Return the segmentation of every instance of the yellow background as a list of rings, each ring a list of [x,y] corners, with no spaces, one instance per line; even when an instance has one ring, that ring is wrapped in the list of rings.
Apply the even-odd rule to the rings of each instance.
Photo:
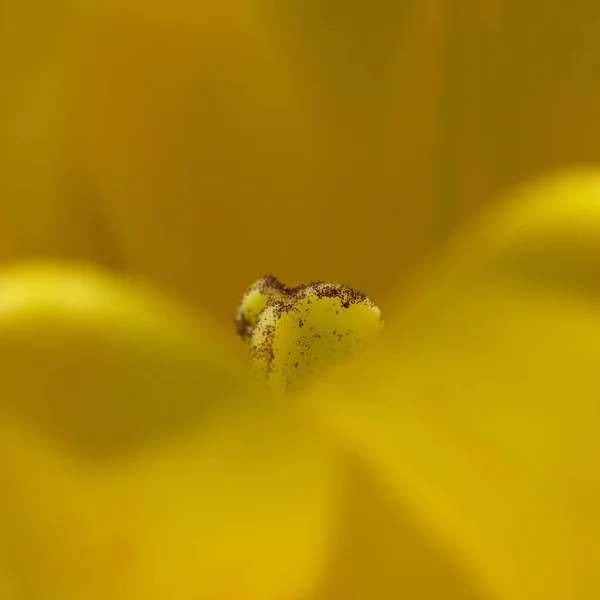
[[[270,271],[291,285],[318,279],[337,281],[364,290],[386,310],[386,293],[413,264],[501,189],[560,164],[598,160],[600,80],[600,7],[596,1],[501,1],[291,0],[151,1],[132,0],[84,1],[2,0],[0,24],[0,192],[4,249],[10,255],[47,253],[97,258],[114,267],[132,269],[163,282],[225,320],[231,318],[241,293],[256,278]]]

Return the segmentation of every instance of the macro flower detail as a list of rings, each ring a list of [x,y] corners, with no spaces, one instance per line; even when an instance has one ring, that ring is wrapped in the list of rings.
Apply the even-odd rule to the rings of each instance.
[[[289,2],[122,0],[67,2],[0,0],[0,504],[0,600],[595,600],[600,598],[600,301],[600,150],[599,3],[494,0],[489,2],[297,0]],[[231,321],[242,291],[259,276],[258,267],[280,275],[295,288],[265,276],[250,287],[240,306],[235,337]],[[329,282],[346,282],[368,293],[377,306],[361,293]]]
[[[458,600],[585,600],[598,597],[598,426],[596,360],[600,318],[592,290],[597,290],[600,174],[594,170],[559,175],[513,193],[512,200],[485,218],[386,302],[389,335],[381,335],[381,312],[361,293],[323,282],[289,289],[269,278],[253,286],[238,314],[238,330],[251,344],[262,327],[273,326],[275,363],[265,386],[234,351],[234,337],[202,310],[138,277],[119,275],[87,263],[51,260],[16,263],[0,271],[0,599],[21,600],[139,600],[288,600],[395,600],[400,597]],[[315,362],[301,371],[311,378],[291,402],[281,402],[277,390],[286,389],[286,356],[309,327],[347,329],[373,334],[372,349],[334,369],[325,343],[311,348]]]
[[[255,372],[277,390],[290,389],[324,368],[354,353],[371,342],[383,328],[383,321],[380,309],[363,293],[343,285],[324,282],[316,282],[292,288],[288,287],[272,276],[265,276],[253,284],[244,295],[239,308],[236,322],[238,333],[249,342],[250,352]]]

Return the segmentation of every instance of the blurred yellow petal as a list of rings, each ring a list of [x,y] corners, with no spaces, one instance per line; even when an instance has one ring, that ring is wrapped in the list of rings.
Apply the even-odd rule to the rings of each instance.
[[[3,82],[0,103],[0,258],[45,255],[83,258],[102,258],[108,265],[119,265],[119,259],[114,253],[101,216],[93,204],[94,192],[82,177],[77,150],[74,144],[72,53],[73,32],[77,29],[80,7],[86,4],[67,0],[49,3],[38,0],[8,1],[2,3],[2,17],[0,21],[0,76]]]
[[[304,84],[295,81],[252,7],[243,0],[212,2],[114,0],[94,3],[81,19],[81,32],[76,41],[77,60],[75,84],[76,114],[83,171],[98,195],[98,203],[113,235],[115,245],[128,266],[166,284],[226,320],[232,314],[240,289],[263,273],[266,264],[270,270],[284,272],[298,263],[305,232],[318,224],[313,217],[317,199],[307,199],[306,185],[320,150],[305,100]],[[294,214],[295,226],[287,227],[287,214]],[[281,253],[272,253],[274,247],[283,248]]]
[[[19,598],[68,600],[113,598],[136,599],[197,598],[267,600],[307,595],[319,577],[329,551],[337,506],[336,477],[328,444],[310,425],[301,411],[270,398],[232,357],[201,317],[193,319],[182,305],[141,284],[123,281],[90,266],[35,263],[12,267],[0,275],[0,356],[0,566],[6,555],[9,575],[15,576]]]
[[[389,493],[389,488],[381,483],[373,473],[372,466],[360,456],[360,452],[351,451],[344,466],[344,502],[340,513],[342,535],[336,545],[324,579],[315,600],[363,600],[374,598],[381,600],[393,600],[403,597],[426,600],[441,598],[448,600],[480,600],[496,597],[483,594],[486,589],[485,581],[444,548],[414,517],[409,507]]]
[[[264,405],[205,424],[163,446],[158,446],[136,457],[101,467],[78,463],[59,455],[9,420],[3,419],[1,445],[0,528],[8,543],[9,564],[26,598],[55,599],[104,598],[167,599],[224,598],[257,600],[308,595],[320,576],[331,545],[331,529],[335,523],[334,482],[329,453],[321,440],[311,434],[302,418]]]
[[[0,540],[0,597],[5,598],[8,600],[18,600],[19,596],[18,595],[19,591],[17,587],[15,575],[10,567],[10,563],[7,557],[5,540]]]
[[[347,371],[314,392],[317,403],[330,396],[330,426],[369,466],[422,533],[488,589],[490,598],[594,598],[600,593],[600,578],[597,567],[600,558],[598,430],[600,423],[596,357],[600,348],[600,315],[597,304],[600,241],[600,171],[582,170],[564,173],[518,190],[498,211],[489,215],[410,291],[397,297],[397,314],[389,316],[387,348],[362,367],[359,377]]]
[[[550,3],[537,0],[483,0],[478,2],[446,2],[443,18],[443,60],[440,64],[439,125],[436,135],[438,152],[436,170],[439,216],[446,231],[451,232],[467,217],[477,212],[497,194],[524,180],[565,165],[600,162],[600,149],[596,141],[600,133],[596,110],[600,97],[600,80],[597,75],[600,58],[600,39],[595,33],[600,25],[600,4],[587,0],[574,3],[555,1]]]
[[[91,257],[113,266],[135,269],[165,283],[225,319],[232,309],[208,292],[218,283],[224,297],[234,298],[245,283],[267,270],[284,274],[291,284],[317,279],[342,281],[380,297],[392,284],[372,265],[393,250],[398,256],[396,271],[400,273],[431,244],[434,214],[432,166],[438,110],[440,11],[437,0],[424,6],[414,1],[405,6],[383,0],[367,11],[356,2],[346,7],[337,2],[276,7],[244,0],[200,3],[152,1],[61,3],[46,15],[38,0],[9,0],[0,60],[9,87],[0,109],[0,123],[7,134],[0,142],[0,208],[12,256],[44,254]],[[321,241],[312,248],[305,245],[307,234]],[[393,81],[400,93],[389,95],[390,77]],[[363,230],[363,241],[355,242],[356,228]],[[404,224],[403,235],[397,235],[397,220]],[[377,210],[368,203],[376,197]]]
[[[540,20],[540,2],[503,0],[452,4],[438,0],[402,2],[379,0],[374,2],[238,0],[167,3],[163,0],[61,2],[49,8],[38,0],[7,0],[0,25],[0,68],[7,90],[0,100],[0,147],[1,235],[11,237],[10,252],[92,257],[116,267],[130,267],[159,279],[225,320],[230,309],[205,292],[217,281],[228,298],[266,269],[282,274],[293,284],[314,279],[342,281],[379,297],[394,285],[383,268],[374,268],[384,256],[395,253],[395,278],[485,204],[497,190],[538,171],[570,161],[598,160],[594,114],[600,89],[595,72],[600,50],[594,31],[600,15],[593,2],[548,6]],[[208,261],[200,278],[196,265],[216,251],[221,261]],[[304,243],[308,231],[319,243],[308,249]]]
[[[236,363],[236,356],[225,342],[226,336],[206,318],[148,285],[116,278],[91,265],[47,262],[14,264],[0,273],[0,359],[3,371],[0,386],[3,402],[37,421],[58,429],[67,437],[87,446],[88,450],[103,452],[135,443],[157,429],[177,428],[187,421],[217,409],[226,410],[232,399],[251,392],[250,379],[244,362]]]
[[[443,114],[442,96],[446,3],[439,0],[374,0],[367,3],[360,0],[292,0],[284,2],[257,0],[273,37],[278,43],[296,77],[311,82],[309,93],[318,129],[323,136],[322,149],[324,159],[317,174],[308,184],[303,208],[314,217],[310,229],[319,243],[311,247],[302,246],[302,255],[292,254],[293,264],[276,272],[296,283],[317,278],[344,282],[377,298],[385,297],[412,264],[433,246],[447,227],[448,208],[440,193],[437,163]],[[394,255],[393,275],[388,268],[387,258]],[[306,223],[295,219],[285,229]]]

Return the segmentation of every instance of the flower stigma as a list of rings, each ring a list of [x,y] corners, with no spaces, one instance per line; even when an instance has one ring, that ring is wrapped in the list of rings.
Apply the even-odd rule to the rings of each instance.
[[[291,288],[286,286],[270,274],[253,283],[244,294],[238,309],[236,324],[238,334],[248,342],[254,371],[274,389],[286,390],[294,387],[326,366],[353,354],[358,349],[368,344],[383,328],[383,321],[380,309],[363,293],[340,284],[324,282],[316,282]]]

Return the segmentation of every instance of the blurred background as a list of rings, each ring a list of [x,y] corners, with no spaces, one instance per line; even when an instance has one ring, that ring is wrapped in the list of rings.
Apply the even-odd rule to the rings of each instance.
[[[242,598],[226,579],[229,572],[247,576],[252,599],[299,598],[333,564],[323,599],[434,597],[469,599],[471,578],[489,584],[492,598],[598,598],[598,377],[598,172],[552,181],[516,197],[517,209],[479,229],[456,256],[442,252],[440,271],[427,272],[420,266],[505,191],[558,167],[600,163],[600,2],[590,0],[0,0],[0,261],[47,256],[89,260],[157,284],[199,309],[187,312],[176,302],[120,279],[74,268],[9,272],[0,279],[0,599],[16,583],[29,593],[11,598],[135,598],[182,597]],[[301,419],[294,404],[276,401],[250,378],[246,349],[233,334],[238,299],[252,282],[269,272],[290,286],[323,279],[361,289],[398,323],[379,355],[309,387]],[[398,294],[411,271],[424,274],[413,303],[401,304]],[[245,355],[237,364],[220,346],[226,338]],[[231,336],[212,335],[214,322],[228,328]],[[447,566],[465,567],[456,578]]]
[[[270,271],[291,285],[317,279],[336,281],[362,289],[385,306],[386,292],[419,260],[505,188],[560,165],[600,160],[598,106],[600,99],[600,5],[593,0],[454,0],[372,0],[222,0],[218,2],[115,0],[1,0],[0,5],[0,203],[4,257],[45,254],[93,258],[111,266],[148,275],[204,307],[224,321],[230,319],[242,291],[256,278]]]

